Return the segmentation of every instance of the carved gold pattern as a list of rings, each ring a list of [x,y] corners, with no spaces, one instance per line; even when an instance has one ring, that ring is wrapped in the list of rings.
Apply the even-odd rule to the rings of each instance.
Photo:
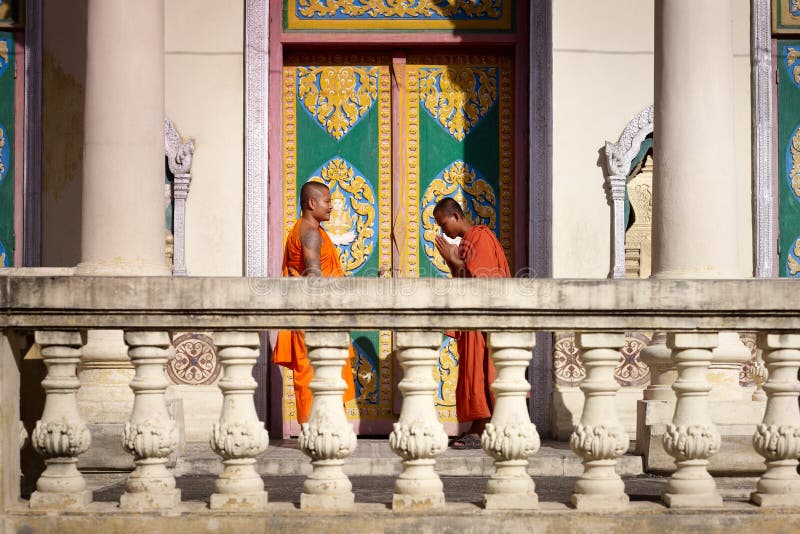
[[[369,65],[355,68],[367,69],[372,73],[376,73],[377,94],[372,97],[378,104],[378,179],[377,206],[378,214],[378,252],[381,265],[392,266],[391,221],[392,182],[392,141],[391,80],[388,62],[383,57],[328,55],[300,55],[291,58],[294,65],[324,65],[328,64],[347,65]],[[298,213],[296,184],[297,180],[296,112],[302,103],[298,101],[298,72],[300,67],[287,65],[284,69],[283,90],[283,193],[283,215],[284,237],[290,232]],[[366,401],[350,401],[344,406],[349,419],[382,418],[393,418],[393,394],[392,335],[392,331],[379,331],[379,357],[378,368],[373,370],[378,381],[377,404]],[[296,411],[292,372],[284,369],[283,407],[285,420],[295,421]],[[359,361],[350,362],[357,367]],[[353,98],[343,95],[348,101]]]
[[[344,160],[338,157],[333,159],[321,169],[320,176],[312,176],[309,181],[315,181],[323,184],[333,191],[344,191],[349,194],[350,209],[355,212],[354,220],[355,226],[355,240],[346,247],[338,246],[339,258],[345,273],[351,273],[361,267],[368,259],[374,249],[375,205],[375,200],[371,187],[364,177],[355,173],[353,167]]]
[[[419,222],[418,217],[414,216],[419,206],[419,191],[420,181],[419,170],[420,166],[419,125],[419,82],[417,69],[410,68],[407,72],[406,110],[407,138],[405,197],[405,211],[407,215],[406,232],[406,245],[404,263],[406,277],[419,277]]]
[[[297,67],[298,89],[298,100],[327,132],[337,140],[341,139],[371,107],[377,97],[378,67],[332,66]]]
[[[372,17],[398,17],[402,18],[411,17],[421,18],[428,17],[437,17],[448,18],[461,15],[473,18],[496,18],[502,15],[504,0],[449,0],[445,2],[430,0],[297,0],[299,11],[304,17],[345,15],[353,17],[367,16]]]
[[[791,73],[791,76],[796,84],[800,84],[800,63],[798,63],[798,59],[800,59],[800,50],[792,47],[788,47],[786,55],[786,62],[787,66]]]
[[[5,40],[0,40],[0,59],[5,63],[7,63],[9,59],[9,49],[8,42]]]
[[[420,162],[421,153],[419,123],[420,98],[422,92],[420,78],[422,69],[441,68],[449,66],[479,68],[491,67],[497,69],[499,76],[499,156],[499,239],[510,265],[514,266],[514,165],[513,72],[511,58],[490,55],[472,56],[463,55],[459,56],[437,55],[433,56],[409,56],[407,61],[405,102],[406,136],[405,212],[409,214],[405,230],[406,242],[403,261],[405,276],[419,276],[419,218],[411,216],[419,206]]]
[[[423,233],[423,249],[433,265],[442,273],[450,273],[443,259],[434,246],[435,237],[440,231],[433,215],[435,204],[444,197],[452,196],[458,199],[472,224],[483,224],[496,232],[497,222],[497,202],[494,190],[489,183],[482,179],[476,177],[475,172],[469,165],[462,161],[456,161],[443,171],[442,177],[432,181],[425,193],[422,200],[423,210],[421,214]]]
[[[797,128],[792,138],[791,143],[790,150],[792,157],[792,169],[790,170],[789,177],[791,182],[791,186],[795,197],[800,198],[800,128]]]
[[[455,392],[458,374],[458,358],[457,343],[454,338],[445,337],[445,338],[439,350],[439,363],[433,370],[433,378],[437,385],[437,391],[435,402],[437,410],[440,420],[455,420],[456,414],[456,409]]]
[[[434,119],[458,141],[463,141],[470,131],[494,105],[497,99],[497,69],[493,67],[446,66],[421,68],[419,77],[420,97],[426,109]]]
[[[792,250],[787,256],[787,265],[788,271],[790,276],[797,276],[800,271],[800,261],[797,259],[800,258],[800,239],[797,239],[794,245]]]
[[[353,343],[356,354],[353,371],[355,380],[360,390],[357,400],[361,403],[377,404],[378,400],[378,383],[377,376],[378,370],[373,366],[365,352],[355,343]]]

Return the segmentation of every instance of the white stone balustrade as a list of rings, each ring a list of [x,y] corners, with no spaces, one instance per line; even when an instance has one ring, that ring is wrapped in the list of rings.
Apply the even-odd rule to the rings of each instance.
[[[165,364],[174,354],[169,335],[162,331],[125,332],[125,341],[129,348],[129,355],[135,368],[135,375],[130,384],[135,396],[130,422],[126,423],[123,434],[123,447],[134,456],[135,468],[126,481],[125,492],[121,497],[120,508],[131,510],[158,510],[175,508],[180,502],[180,490],[175,488],[175,479],[166,465],[168,457],[178,446],[178,429],[168,412],[164,394],[169,383],[165,373]]]
[[[349,352],[350,338],[348,332],[306,332],[305,341],[314,376],[309,386],[314,397],[308,423],[303,423],[298,440],[301,450],[310,457],[313,470],[304,482],[300,503],[301,509],[314,510],[347,510],[354,506],[354,496],[350,480],[344,473],[342,467],[345,461],[355,450],[357,443],[356,435],[347,419],[342,400],[346,385],[341,375],[343,365],[349,365]]]
[[[655,332],[651,342],[640,352],[640,359],[648,366],[650,373],[650,382],[643,393],[643,400],[654,400],[675,401],[675,394],[672,387],[676,377],[675,365],[671,357],[671,352],[666,345],[667,332]]]
[[[223,369],[223,377],[218,384],[224,396],[219,422],[214,424],[210,441],[212,449],[221,456],[224,469],[215,482],[214,491],[210,499],[210,508],[215,509],[252,511],[262,509],[267,505],[268,496],[262,479],[255,469],[256,456],[267,449],[269,441],[268,433],[256,414],[253,396],[257,384],[252,375],[252,370],[258,359],[260,342],[258,333],[253,332],[218,332],[213,336],[218,350],[218,357]]]
[[[82,335],[75,331],[36,331],[34,340],[39,344],[47,373],[42,383],[46,397],[41,419],[37,421],[31,437],[34,450],[45,458],[46,467],[37,482],[35,491],[30,498],[30,507],[38,509],[80,509],[91,503],[91,491],[87,490],[86,482],[77,468],[78,456],[90,448],[91,436],[78,411],[77,394],[81,383],[76,374],[76,369],[81,357]]]
[[[585,398],[581,420],[570,437],[570,449],[583,460],[584,472],[576,483],[571,499],[571,504],[580,510],[602,511],[623,510],[629,506],[629,499],[625,492],[624,483],[616,472],[617,459],[628,450],[629,438],[617,415],[616,402],[616,393],[620,386],[614,378],[614,370],[621,358],[619,350],[626,345],[624,333],[577,333],[576,344],[582,351],[582,360],[587,374],[580,386]]]
[[[666,345],[672,350],[672,357],[678,368],[678,377],[673,386],[677,398],[673,422],[667,426],[663,439],[664,450],[675,459],[677,470],[670,478],[663,499],[668,506],[676,508],[718,507],[722,505],[722,499],[717,491],[715,482],[708,472],[708,459],[719,451],[721,443],[721,437],[710,416],[708,401],[708,394],[711,389],[707,376],[712,357],[712,350],[718,346],[719,336],[714,333],[669,333]]]
[[[487,483],[484,505],[488,509],[534,509],[538,507],[538,498],[533,480],[527,472],[528,458],[537,452],[540,446],[540,441],[535,425],[531,422],[526,405],[526,395],[530,390],[530,385],[525,378],[525,371],[529,364],[535,344],[535,332],[489,332],[488,339],[491,357],[497,372],[495,382],[490,386],[495,395],[495,403],[491,421],[487,424],[481,439],[483,450],[495,460],[495,471]]]
[[[764,387],[767,397],[766,409],[762,423],[758,425],[753,438],[753,442],[756,452],[765,458],[767,469],[758,482],[756,491],[751,496],[752,502],[763,507],[788,506],[800,507],[800,477],[797,472],[798,460],[800,456],[800,409],[797,404],[800,393],[800,382],[798,382],[798,369],[800,369],[800,334],[760,334],[759,339],[759,346],[765,352],[763,357],[769,372],[769,377]]]
[[[394,510],[434,508],[444,506],[445,500],[442,481],[434,470],[436,458],[447,446],[447,435],[437,417],[435,402],[436,383],[433,379],[433,372],[438,362],[438,352],[442,336],[440,332],[417,332],[398,332],[395,337],[399,362],[403,370],[403,377],[398,386],[403,398],[402,411],[389,436],[390,445],[393,451],[403,459],[403,470],[396,481],[392,504]]]

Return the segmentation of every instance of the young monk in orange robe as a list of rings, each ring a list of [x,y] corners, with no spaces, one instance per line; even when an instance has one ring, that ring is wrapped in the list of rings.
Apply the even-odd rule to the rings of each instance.
[[[301,216],[292,228],[286,241],[282,267],[282,276],[319,276],[340,277],[344,276],[336,247],[319,223],[329,220],[332,209],[330,190],[323,184],[316,182],[308,182],[301,188]],[[302,424],[308,421],[313,397],[309,385],[313,377],[313,370],[309,361],[302,331],[279,331],[273,355],[273,363],[292,369],[298,422]],[[348,386],[342,398],[344,402],[355,399],[355,386],[350,365],[344,365],[342,371],[342,376]],[[354,358],[354,349],[350,345],[350,358]]]
[[[443,198],[434,208],[434,218],[446,236],[452,239],[458,236],[462,238],[458,246],[450,243],[441,235],[436,236],[435,246],[447,264],[453,276],[469,278],[478,277],[510,277],[510,270],[502,247],[494,234],[488,227],[481,225],[472,225],[466,217],[460,205],[453,198]],[[456,338],[459,357],[456,393],[456,410],[458,422],[472,422],[469,430],[453,442],[453,448],[480,448],[480,437],[486,424],[490,420],[493,407],[493,397],[490,387],[495,378],[495,369],[491,362],[484,332],[465,331],[446,334]]]

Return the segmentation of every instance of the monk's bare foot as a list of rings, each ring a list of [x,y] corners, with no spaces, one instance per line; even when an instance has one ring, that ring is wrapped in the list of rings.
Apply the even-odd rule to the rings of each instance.
[[[451,444],[451,448],[459,450],[468,449],[481,449],[481,440],[480,435],[473,433],[464,433],[453,441]]]

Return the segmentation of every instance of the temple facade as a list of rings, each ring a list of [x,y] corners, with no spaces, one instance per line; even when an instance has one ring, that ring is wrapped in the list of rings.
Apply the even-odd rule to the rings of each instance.
[[[666,20],[658,1],[610,0],[591,2],[490,0],[408,3],[319,0],[243,0],[224,4],[203,0],[102,1],[0,1],[0,156],[0,257],[5,267],[41,267],[82,276],[279,277],[284,237],[299,214],[297,192],[310,179],[331,187],[334,211],[327,226],[348,277],[445,278],[449,273],[432,243],[438,230],[431,209],[444,196],[456,197],[473,223],[488,225],[500,239],[515,276],[541,278],[739,278],[800,276],[800,189],[797,177],[800,68],[800,13],[787,1],[678,2],[692,24]],[[529,374],[531,418],[542,434],[566,440],[581,416],[586,368],[572,332],[539,334]],[[170,398],[188,441],[205,441],[222,405],[220,359],[210,330],[176,331],[171,339],[177,355],[167,363]],[[134,398],[127,384],[134,373],[120,330],[90,330],[79,371],[81,414],[96,432],[114,434],[128,417]],[[358,434],[387,435],[399,414],[397,346],[391,330],[352,331],[357,397],[345,410]],[[635,437],[641,402],[662,379],[650,357],[665,346],[658,331],[627,333],[615,373],[618,407],[627,432]],[[275,331],[264,331],[257,366],[256,410],[273,436],[297,436],[291,373],[268,364]],[[733,331],[714,375],[725,400],[748,402],[757,394],[755,336]],[[453,399],[459,359],[454,340],[442,336],[435,373],[437,415],[451,435],[459,432]],[[674,137],[687,128],[704,132],[702,146],[684,146]],[[701,221],[713,219],[702,245],[691,239]],[[658,204],[660,187],[680,192],[681,200]],[[676,55],[696,53],[709,61],[680,63]],[[32,366],[42,357],[36,344],[26,356]]]

